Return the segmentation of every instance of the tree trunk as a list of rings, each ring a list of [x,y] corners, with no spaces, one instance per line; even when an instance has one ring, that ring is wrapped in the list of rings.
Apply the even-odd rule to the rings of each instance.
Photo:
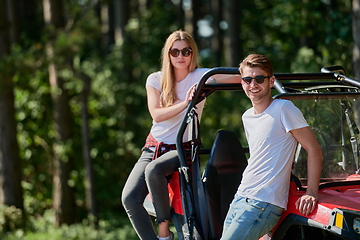
[[[191,8],[192,13],[192,17],[191,21],[192,27],[192,31],[191,33],[194,39],[197,44],[200,44],[199,36],[198,31],[198,21],[200,20],[201,12],[201,6],[202,4],[200,0],[192,0],[192,10]]]
[[[85,176],[86,205],[89,214],[97,218],[98,217],[95,197],[93,167],[92,159],[90,155],[90,148],[91,150],[89,132],[88,109],[88,97],[90,92],[91,86],[91,79],[87,76],[83,76],[82,78],[84,82],[84,87],[82,93],[82,109],[81,113],[82,125],[82,145],[84,158],[86,178]]]
[[[85,169],[85,190],[86,206],[88,213],[90,217],[95,217],[95,221],[97,222],[98,213],[97,210],[97,206],[95,196],[94,180],[93,167],[93,160],[90,154],[91,146],[89,132],[88,102],[88,98],[91,91],[91,78],[87,75],[76,70],[72,64],[70,67],[76,77],[83,81],[84,85],[81,94],[81,103],[82,107],[81,112],[81,119],[82,125],[81,129],[82,135],[82,145],[84,161]]]
[[[353,55],[353,63],[354,75],[356,79],[360,80],[360,0],[353,0],[352,3],[352,15],[353,19],[352,23],[353,35],[354,44]]]
[[[105,53],[109,52],[110,46],[112,44],[110,35],[109,33],[110,29],[109,10],[109,5],[106,3],[100,3],[100,19],[101,25],[102,41],[102,45]]]
[[[49,70],[50,78],[55,78],[56,82],[51,82],[51,87],[55,89],[59,89],[61,93],[57,94],[54,90],[52,94],[54,105],[54,116],[56,136],[56,142],[54,145],[54,165],[53,188],[53,206],[56,212],[56,223],[59,227],[62,223],[71,224],[75,222],[75,209],[74,192],[73,188],[68,185],[68,182],[72,168],[73,159],[65,149],[68,148],[67,143],[72,137],[72,118],[69,103],[70,99],[64,86],[64,82],[61,78],[57,76],[57,71],[54,64],[49,64]]]
[[[53,199],[53,204],[56,214],[56,223],[58,226],[64,223],[71,224],[75,222],[75,211],[74,190],[68,183],[70,173],[72,169],[73,159],[71,155],[67,151],[68,145],[73,136],[72,128],[73,124],[71,111],[69,103],[70,99],[68,95],[67,90],[64,86],[64,80],[58,76],[58,67],[54,61],[55,58],[53,46],[51,39],[47,44],[46,52],[49,59],[49,80],[52,91],[51,93],[54,105],[54,113],[53,111],[56,136],[55,135],[54,154]],[[63,6],[61,0],[43,0],[44,14],[44,19],[47,26],[52,25],[57,29],[62,29],[65,25]]]
[[[13,85],[11,76],[6,76],[0,73],[0,81],[2,82],[0,88],[0,203],[9,206],[15,206],[16,208],[23,209],[23,200],[21,184],[22,169],[19,154],[19,149],[17,139],[17,135],[15,115]],[[1,53],[0,56],[4,56]]]
[[[225,0],[224,3],[224,14],[223,14],[228,25],[224,42],[226,47],[225,52],[226,66],[233,67],[237,67],[239,64],[243,54],[242,51],[240,36],[240,22],[241,10],[240,6],[241,0]]]
[[[115,28],[114,31],[114,35],[115,41],[117,45],[122,46],[122,49],[118,57],[123,61],[124,65],[123,69],[118,74],[120,79],[130,82],[134,82],[133,73],[133,48],[131,47],[124,47],[133,45],[133,41],[130,36],[126,31],[126,26],[129,20],[130,6],[129,1],[125,0],[114,0],[114,6],[111,12],[113,16],[113,24]],[[142,6],[146,9],[146,4]],[[114,16],[119,15],[119,18]],[[141,12],[137,14],[141,15]]]
[[[175,6],[175,9],[174,14],[176,15],[176,19],[174,23],[177,26],[184,26],[184,22],[183,19],[185,19],[185,14],[183,6],[183,0],[180,0],[179,3],[178,2]]]
[[[0,203],[9,206],[14,206],[23,210],[23,199],[21,183],[22,169],[19,154],[19,148],[17,140],[17,126],[15,118],[14,95],[14,88],[12,80],[11,71],[12,66],[7,66],[10,70],[0,72]],[[14,19],[15,13],[14,6],[10,0],[0,0],[0,59],[4,58],[10,53],[11,45],[17,41],[18,32],[17,23]]]
[[[214,33],[211,40],[211,48],[214,53],[215,65],[216,66],[221,66],[222,53],[223,49],[223,38],[222,29],[220,28],[220,24],[222,17],[222,5],[221,0],[211,0],[211,6],[213,18],[213,25]]]
[[[194,37],[194,32],[196,31],[194,28],[193,20],[194,16],[193,17],[194,13],[192,3],[192,1],[185,1],[187,2],[182,1],[184,12],[184,30]]]
[[[127,23],[129,16],[129,1],[125,0],[114,0],[114,34],[115,42],[122,42],[124,41],[125,33],[125,27]]]

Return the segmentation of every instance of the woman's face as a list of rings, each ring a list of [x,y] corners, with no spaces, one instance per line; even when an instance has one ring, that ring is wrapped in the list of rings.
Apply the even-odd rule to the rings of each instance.
[[[169,52],[170,59],[172,66],[176,69],[188,69],[189,66],[192,58],[192,53],[188,44],[185,40],[179,40],[175,41],[170,49],[171,52],[171,49],[173,53],[177,53],[175,57]],[[180,50],[180,52],[178,51],[175,50]],[[185,52],[185,57],[184,55]]]

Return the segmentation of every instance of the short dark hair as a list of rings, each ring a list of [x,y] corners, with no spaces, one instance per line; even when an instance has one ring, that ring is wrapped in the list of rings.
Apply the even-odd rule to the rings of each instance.
[[[268,58],[263,55],[257,54],[249,54],[239,65],[239,71],[241,75],[243,72],[243,70],[246,66],[251,68],[258,67],[267,72],[269,76],[273,76],[273,66],[271,62]]]

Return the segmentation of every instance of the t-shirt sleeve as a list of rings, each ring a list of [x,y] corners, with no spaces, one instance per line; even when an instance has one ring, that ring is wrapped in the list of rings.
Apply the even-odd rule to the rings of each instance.
[[[286,132],[288,132],[292,130],[301,128],[309,126],[304,117],[301,111],[290,101],[286,101],[283,105],[282,110],[282,116],[281,120],[285,128]]]
[[[206,72],[210,70],[210,68],[197,68],[196,70],[195,68],[193,80],[193,84],[199,82],[200,82],[201,78]]]
[[[155,88],[159,90],[160,92],[161,90],[161,74],[160,72],[157,72],[150,74],[147,79],[146,82],[146,86],[150,86]]]

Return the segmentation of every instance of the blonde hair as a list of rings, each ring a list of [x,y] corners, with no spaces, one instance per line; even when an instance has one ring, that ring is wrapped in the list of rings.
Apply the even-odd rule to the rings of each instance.
[[[197,60],[198,53],[198,49],[196,44],[192,36],[188,33],[182,30],[178,30],[169,35],[166,41],[162,50],[161,60],[162,62],[162,66],[161,73],[162,71],[161,84],[161,94],[160,98],[161,107],[167,107],[171,105],[179,99],[176,93],[176,85],[175,81],[174,68],[171,63],[169,53],[169,51],[175,41],[185,40],[191,49],[192,49],[191,60],[188,68],[189,72],[193,72],[197,68],[199,67]]]

